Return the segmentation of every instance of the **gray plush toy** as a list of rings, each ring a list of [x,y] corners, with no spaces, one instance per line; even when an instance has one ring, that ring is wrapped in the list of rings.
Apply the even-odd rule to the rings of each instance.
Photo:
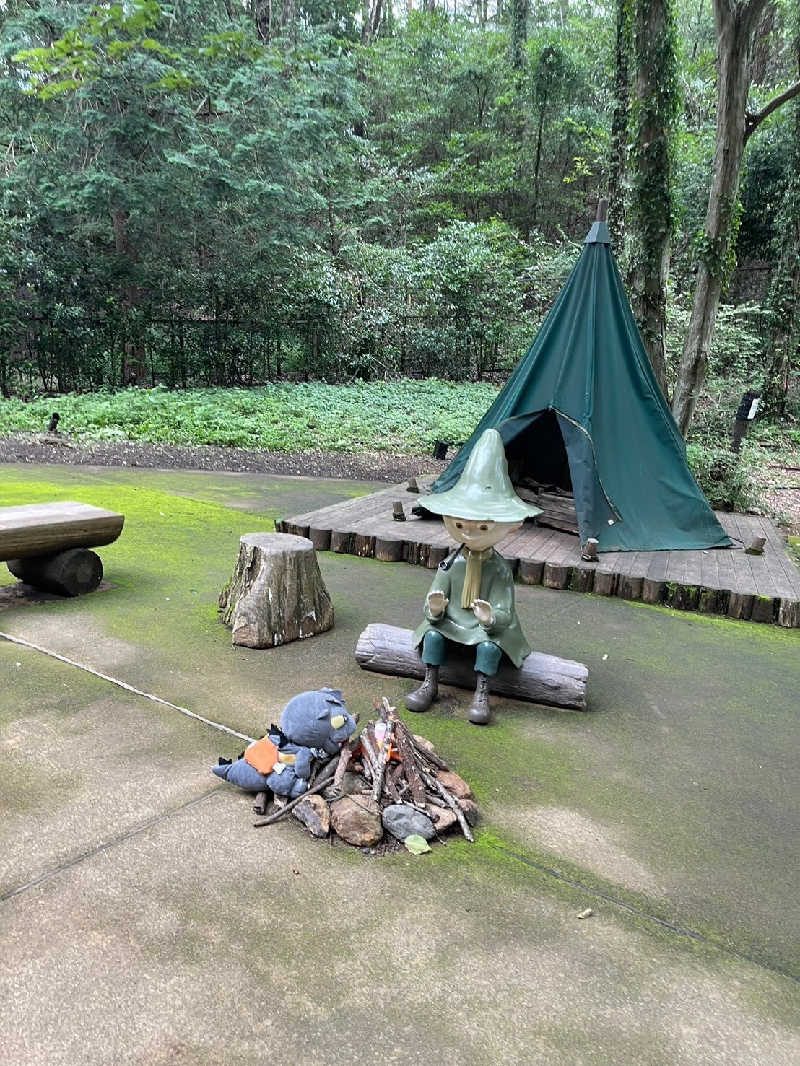
[[[356,722],[347,710],[340,690],[325,687],[318,690],[301,693],[293,698],[285,707],[280,717],[280,728],[292,743],[315,749],[329,756],[338,754],[342,746],[355,730]]]
[[[356,722],[346,709],[340,690],[324,688],[302,693],[290,700],[282,712],[279,726],[273,725],[264,739],[252,745],[238,761],[211,768],[215,774],[249,791],[257,792],[269,789],[277,795],[293,799],[307,791],[313,759],[326,759],[337,754],[356,728]]]

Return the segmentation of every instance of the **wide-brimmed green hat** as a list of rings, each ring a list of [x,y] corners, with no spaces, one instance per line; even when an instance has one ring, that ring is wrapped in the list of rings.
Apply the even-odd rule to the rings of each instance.
[[[427,510],[437,515],[457,517],[468,520],[520,521],[542,513],[540,508],[526,503],[516,494],[509,477],[503,442],[496,429],[487,429],[481,436],[472,451],[458,481],[452,489],[422,497],[419,502]]]

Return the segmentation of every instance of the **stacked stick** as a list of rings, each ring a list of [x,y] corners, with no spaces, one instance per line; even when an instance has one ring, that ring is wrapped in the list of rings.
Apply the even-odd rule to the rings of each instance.
[[[449,768],[430,747],[420,741],[395,713],[394,709],[384,697],[376,709],[380,715],[377,723],[367,723],[351,756],[354,762],[359,756],[364,775],[372,784],[372,798],[381,805],[405,803],[427,815],[430,807],[448,807],[453,811],[466,838],[472,842],[474,838],[459,800],[437,778],[437,771],[449,772]],[[343,752],[341,766],[345,757]]]

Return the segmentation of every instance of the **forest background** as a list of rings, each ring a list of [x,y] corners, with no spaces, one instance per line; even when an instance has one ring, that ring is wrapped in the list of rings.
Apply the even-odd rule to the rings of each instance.
[[[608,195],[614,247],[654,369],[688,438],[693,468],[712,497],[743,506],[754,446],[800,452],[797,299],[800,288],[800,36],[797,0],[446,0],[407,0],[186,0],[94,5],[54,0],[0,0],[0,380],[2,429],[27,427],[23,406],[39,419],[37,396],[76,392],[107,395],[121,389],[249,388],[280,381],[347,383],[433,378],[476,383],[501,383],[522,355],[577,257],[600,198]],[[759,433],[738,458],[730,450],[731,423],[745,389],[762,393]],[[235,408],[220,396],[213,427],[228,418],[235,445]]]

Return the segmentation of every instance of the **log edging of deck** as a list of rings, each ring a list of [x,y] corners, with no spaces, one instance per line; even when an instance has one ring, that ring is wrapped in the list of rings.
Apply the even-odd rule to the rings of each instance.
[[[785,539],[773,524],[762,517],[719,513],[720,522],[739,548],[602,554],[597,562],[582,560],[576,537],[553,530],[526,526],[498,546],[501,553],[508,559],[518,583],[624,599],[629,601],[792,628],[800,628],[800,574],[786,551]],[[318,550],[436,568],[453,547],[441,523],[408,515],[405,522],[393,521],[393,502],[406,487],[402,485],[276,522],[275,530],[309,537]],[[764,537],[764,556],[747,556],[742,548],[757,536]]]

